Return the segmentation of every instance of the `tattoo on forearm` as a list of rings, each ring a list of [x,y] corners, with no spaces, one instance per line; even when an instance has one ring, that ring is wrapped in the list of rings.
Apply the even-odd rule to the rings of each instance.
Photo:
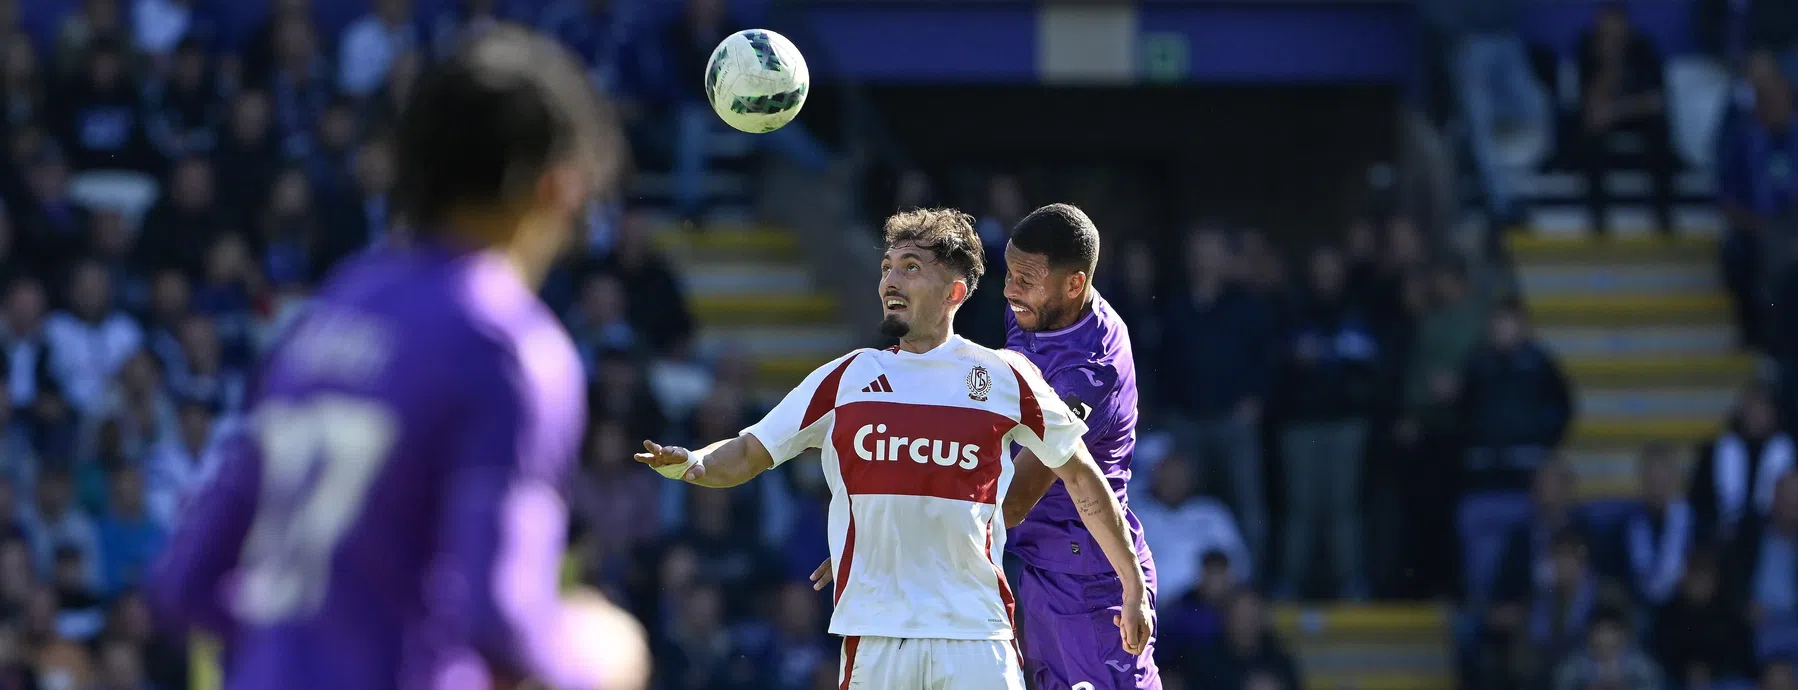
[[[1082,497],[1075,500],[1076,506],[1080,514],[1088,516],[1094,516],[1102,514],[1105,502],[1100,498],[1094,497]]]

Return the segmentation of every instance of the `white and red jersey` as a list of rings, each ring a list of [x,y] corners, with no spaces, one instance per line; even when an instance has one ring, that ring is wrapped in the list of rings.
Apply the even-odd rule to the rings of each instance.
[[[865,349],[850,353],[815,370],[760,422],[745,430],[765,445],[777,465],[812,447],[821,448],[824,472],[832,492],[828,524],[835,575],[834,610],[828,631],[836,635],[973,640],[1012,640],[1012,596],[1000,566],[1005,544],[1005,522],[999,509],[1013,476],[1011,443],[1028,448],[1049,467],[1060,466],[1074,454],[1085,430],[1029,361],[1014,353],[992,350],[955,336],[927,354]]]

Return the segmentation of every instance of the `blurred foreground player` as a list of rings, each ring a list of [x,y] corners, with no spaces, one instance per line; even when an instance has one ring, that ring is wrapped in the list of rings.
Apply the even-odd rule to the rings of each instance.
[[[1096,227],[1081,209],[1067,204],[1053,204],[1033,211],[1014,227],[1006,251],[1007,349],[1024,355],[1037,367],[1067,406],[1087,424],[1084,441],[1120,506],[1140,563],[1144,586],[1134,587],[1128,575],[1122,579],[1084,521],[1068,488],[1026,448],[1016,459],[1017,471],[1003,509],[1010,527],[1016,527],[1006,549],[1024,561],[1017,593],[1023,613],[1025,670],[1041,690],[1160,689],[1151,634],[1140,651],[1128,650],[1111,631],[1124,610],[1153,609],[1155,589],[1153,560],[1136,517],[1128,509],[1126,490],[1131,474],[1137,416],[1137,387],[1128,328],[1091,285],[1101,247]],[[827,562],[813,578],[827,583],[831,576]]]
[[[547,39],[511,27],[485,33],[422,77],[398,125],[401,204],[416,228],[416,247],[382,249],[340,268],[319,293],[314,306],[272,352],[258,383],[250,433],[233,440],[213,481],[192,503],[149,588],[164,623],[202,628],[221,637],[228,690],[435,690],[507,687],[524,676],[555,690],[640,689],[648,670],[641,631],[629,617],[593,594],[564,602],[556,589],[568,518],[558,487],[572,462],[585,420],[582,367],[566,332],[533,291],[568,239],[573,219],[616,166],[617,133],[572,58]]]
[[[694,451],[647,442],[638,458],[666,476],[709,487],[736,486],[810,448],[821,448],[826,479],[832,491],[829,518],[835,604],[829,632],[844,637],[839,687],[869,690],[1022,690],[1024,683],[1014,640],[1012,596],[999,562],[1007,538],[1004,506],[1015,472],[1009,446],[1020,443],[1060,477],[1098,547],[1122,574],[1126,588],[1143,589],[1142,575],[1121,507],[1080,439],[1086,428],[1057,397],[1035,366],[1015,352],[990,350],[954,335],[951,322],[984,273],[984,256],[970,217],[956,211],[927,210],[896,214],[885,225],[886,248],[878,291],[884,314],[881,332],[900,341],[890,350],[858,350],[819,367],[764,418],[737,437]],[[1153,615],[1139,592],[1103,642],[1141,652],[1150,634]]]

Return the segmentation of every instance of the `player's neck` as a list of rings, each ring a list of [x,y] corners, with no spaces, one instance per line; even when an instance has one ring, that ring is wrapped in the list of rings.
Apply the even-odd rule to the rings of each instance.
[[[558,253],[557,247],[548,245],[554,233],[540,232],[532,227],[536,221],[534,216],[516,214],[501,210],[470,210],[454,212],[446,221],[446,236],[455,244],[478,248],[489,248],[504,256],[523,282],[534,289],[541,285]]]
[[[1082,306],[1074,311],[1060,323],[1053,324],[1041,330],[1052,332],[1064,330],[1083,320],[1092,311],[1096,293],[1092,289],[1088,288],[1082,302]]]
[[[900,351],[916,354],[922,354],[927,353],[943,345],[953,335],[952,329],[946,325],[942,328],[938,329],[933,333],[920,333],[915,331],[900,339]]]

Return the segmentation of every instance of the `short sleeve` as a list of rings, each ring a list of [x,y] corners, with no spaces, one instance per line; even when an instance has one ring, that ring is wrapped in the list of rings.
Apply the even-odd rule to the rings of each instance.
[[[1086,424],[1076,417],[1047,382],[1034,364],[1015,352],[999,351],[1000,357],[1006,361],[1018,381],[1020,413],[1019,426],[1014,430],[1013,440],[1033,452],[1044,466],[1055,468],[1065,464],[1078,448],[1086,431]]]
[[[776,467],[806,450],[822,445],[835,407],[843,372],[862,351],[858,350],[820,366],[810,374],[758,422],[742,431],[756,437],[768,451]]]
[[[1116,413],[1108,403],[1118,383],[1118,374],[1115,368],[1105,364],[1090,363],[1060,370],[1048,381],[1060,400],[1068,406],[1074,417],[1082,420],[1088,428],[1103,428],[1105,420]]]

